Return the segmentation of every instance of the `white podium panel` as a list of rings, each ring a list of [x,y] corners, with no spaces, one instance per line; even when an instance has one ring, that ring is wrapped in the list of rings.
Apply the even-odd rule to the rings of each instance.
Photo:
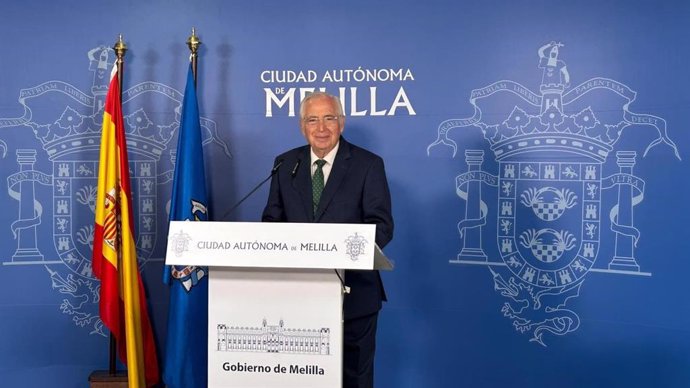
[[[180,266],[209,266],[208,335],[208,388],[340,388],[342,384],[342,318],[343,286],[334,269],[392,269],[392,265],[375,244],[375,225],[359,224],[206,222],[172,221],[169,228],[166,264]]]
[[[340,282],[332,270],[277,269],[211,268],[209,275],[209,388],[265,388],[269,387],[302,388],[342,387],[342,294]]]

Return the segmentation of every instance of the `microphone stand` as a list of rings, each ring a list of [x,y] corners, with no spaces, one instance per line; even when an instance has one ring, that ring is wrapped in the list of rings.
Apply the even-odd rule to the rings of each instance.
[[[273,168],[268,176],[258,184],[247,194],[241,199],[230,209],[222,216],[221,220],[224,220],[237,208],[248,198],[269,180],[273,177],[283,163],[285,161],[280,160]]]

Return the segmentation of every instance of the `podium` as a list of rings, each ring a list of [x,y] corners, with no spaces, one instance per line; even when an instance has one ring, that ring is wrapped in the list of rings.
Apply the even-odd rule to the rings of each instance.
[[[392,266],[375,244],[375,225],[359,224],[208,222],[172,221],[170,225],[165,264],[180,266],[207,266],[209,286],[208,309],[208,388],[215,388],[319,388],[342,387],[343,295],[347,291],[341,281],[343,269],[363,270],[392,269]]]

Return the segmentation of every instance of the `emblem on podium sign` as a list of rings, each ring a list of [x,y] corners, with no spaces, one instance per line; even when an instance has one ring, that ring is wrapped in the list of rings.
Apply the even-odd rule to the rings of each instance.
[[[71,317],[75,325],[91,328],[91,333],[105,336],[97,307],[99,285],[92,273],[91,263],[98,164],[104,103],[108,89],[109,76],[115,57],[112,48],[96,47],[88,52],[89,69],[93,74],[92,83],[87,93],[65,81],[53,80],[20,91],[18,100],[24,109],[24,116],[16,118],[0,118],[0,127],[20,131],[31,130],[41,149],[25,147],[15,150],[17,171],[7,176],[7,192],[16,202],[19,217],[12,223],[11,232],[17,245],[11,258],[1,264],[26,266],[39,265],[48,271],[52,288],[64,296],[59,310]],[[167,223],[167,214],[159,211],[159,186],[170,183],[176,152],[168,147],[179,125],[182,94],[175,89],[156,82],[146,81],[123,91],[124,121],[129,153],[131,182],[139,264],[143,266],[150,260],[163,260],[154,256],[160,224]],[[204,143],[217,142],[231,158],[225,143],[219,138],[213,121],[202,119],[202,127],[206,130]],[[176,113],[165,116],[158,113],[151,115],[142,106],[145,95],[149,104],[169,105]],[[52,215],[47,224],[44,212],[52,208]],[[48,195],[45,186],[52,186],[52,196]],[[48,240],[39,235],[51,235]]]
[[[356,233],[350,236],[344,241],[346,245],[346,253],[352,261],[357,261],[360,255],[364,254],[365,249],[367,241],[364,237],[360,236]]]
[[[178,258],[185,252],[189,250],[189,244],[192,240],[191,236],[183,231],[179,231],[181,232],[175,233],[171,238],[171,242],[173,247],[173,251]]]
[[[593,272],[645,276],[652,276],[641,268],[634,251],[641,233],[633,222],[634,208],[644,200],[645,181],[632,172],[638,156],[636,151],[615,151],[616,144],[627,127],[646,126],[655,129],[658,137],[647,146],[645,154],[655,145],[666,144],[680,160],[676,144],[668,137],[664,118],[630,111],[637,94],[625,84],[606,78],[593,78],[571,88],[570,77],[566,64],[558,57],[562,43],[551,42],[538,49],[542,79],[538,94],[515,81],[503,80],[472,91],[470,98],[475,113],[469,118],[446,120],[439,125],[437,139],[426,148],[429,155],[444,146],[451,148],[454,157],[457,153],[457,144],[449,135],[450,129],[472,127],[481,131],[495,160],[498,173],[493,175],[483,169],[486,153],[484,149],[468,149],[464,151],[466,171],[457,176],[455,182],[456,193],[465,202],[465,216],[457,225],[462,247],[450,264],[486,265],[493,277],[494,289],[507,299],[500,310],[518,332],[529,335],[530,340],[547,346],[547,334],[561,336],[576,331],[580,325],[579,313],[568,307],[568,299],[577,297],[587,274]],[[491,123],[482,114],[482,106],[501,93],[512,94],[519,102],[506,111],[511,113]],[[618,111],[613,114],[593,109],[601,100],[602,93],[624,99]],[[600,247],[605,243],[614,245],[614,257],[599,257]],[[615,191],[616,203],[606,203],[602,195],[605,190]],[[496,234],[495,244],[483,238],[486,233]],[[496,220],[495,230],[486,226],[489,219]],[[589,94],[595,90],[599,90],[598,100]]]
[[[173,265],[171,268],[171,275],[173,279],[180,282],[184,289],[188,292],[207,274],[206,268],[202,267],[188,265],[186,266],[179,266]],[[189,250],[189,245],[193,240],[189,234],[181,230],[180,232],[174,234],[170,239],[169,244],[172,244],[173,251],[178,258],[185,252]],[[204,215],[206,212],[206,207],[204,206],[199,210],[203,210]],[[195,215],[196,220],[200,220]]]

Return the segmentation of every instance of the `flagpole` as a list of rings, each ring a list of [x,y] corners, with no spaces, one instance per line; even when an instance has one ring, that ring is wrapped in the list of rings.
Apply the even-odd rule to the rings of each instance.
[[[119,34],[118,40],[115,44],[113,48],[116,54],[116,61],[118,69],[118,74],[120,90],[120,95],[119,97],[121,102],[122,97],[123,75],[124,60],[124,56],[127,50],[127,46],[123,40],[122,34]]]
[[[208,268],[192,266],[187,268],[164,266],[163,280],[170,290],[170,300],[168,314],[167,338],[163,379],[168,387],[201,388],[208,388]],[[180,117],[174,173],[170,205],[170,220],[185,220],[204,221],[208,219],[208,205],[203,154],[202,133],[196,89],[198,49],[201,43],[196,34],[196,30],[192,28],[192,33],[186,42],[191,52],[188,65],[185,69],[185,90]]]
[[[118,39],[113,48],[116,55],[117,72],[120,95],[116,97],[122,101],[123,69],[124,67],[124,56],[127,50],[127,46],[123,40],[122,34],[119,34]],[[117,348],[116,339],[111,331],[109,338],[109,372],[110,376],[116,376],[116,366]],[[121,268],[120,261],[119,253],[118,256],[118,268]]]
[[[186,42],[191,52],[190,58],[192,65],[192,71],[194,79],[194,85],[196,89],[197,83],[197,62],[198,56],[197,54],[199,46],[202,43],[197,36],[195,32],[195,28],[192,26],[192,32]]]

